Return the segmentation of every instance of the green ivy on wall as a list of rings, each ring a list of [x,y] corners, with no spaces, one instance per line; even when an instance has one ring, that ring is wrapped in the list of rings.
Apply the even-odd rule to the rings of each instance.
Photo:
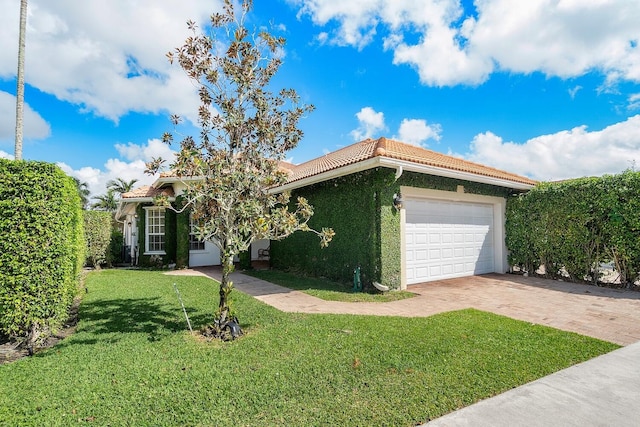
[[[164,260],[164,264],[170,264],[175,263],[177,252],[177,216],[175,211],[171,209],[167,208],[165,211],[165,251],[166,255]]]
[[[190,246],[189,242],[190,226],[190,213],[188,208],[177,214],[176,221],[176,268],[187,268],[189,265],[189,252]],[[178,196],[175,203],[176,209],[179,211],[184,206],[184,200],[182,196]]]
[[[177,268],[186,268],[189,264],[189,244],[190,222],[189,211],[188,209],[178,213],[182,207],[183,203],[183,199],[180,195],[174,204],[175,210],[169,209],[165,209],[165,255],[162,256],[162,265],[167,265],[175,262]],[[152,261],[152,255],[144,255],[145,249],[145,243],[146,211],[143,207],[149,207],[154,205],[150,203],[142,204],[137,205],[136,211],[139,221],[138,241],[139,255],[138,265],[146,267],[156,267],[159,265]]]
[[[279,242],[271,242],[271,263],[274,268],[297,271],[347,282],[352,280],[355,267],[360,266],[363,283],[380,282],[393,288],[399,288],[401,281],[401,232],[400,215],[393,205],[393,195],[400,193],[400,186],[407,186],[456,192],[458,185],[463,185],[466,192],[490,196],[507,197],[510,193],[509,189],[483,184],[410,172],[405,172],[396,181],[394,168],[376,168],[294,190],[292,200],[297,196],[303,196],[309,200],[315,212],[309,224],[314,228],[332,227],[336,234],[328,248],[320,249],[316,237],[307,233],[297,233]]]

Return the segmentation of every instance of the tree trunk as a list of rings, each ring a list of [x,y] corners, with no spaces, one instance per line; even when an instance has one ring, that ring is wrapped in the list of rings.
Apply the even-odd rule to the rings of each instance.
[[[16,101],[16,117],[15,140],[15,160],[22,160],[23,132],[24,100],[24,74],[25,52],[26,25],[27,9],[27,0],[21,0],[20,11],[19,43],[18,56],[17,84]]]
[[[233,255],[229,254],[225,249],[222,255],[222,265],[223,269],[222,274],[222,279],[220,287],[220,300],[218,309],[220,322],[227,320],[229,313],[229,295],[232,289],[233,284],[230,280],[229,276],[234,271]]]

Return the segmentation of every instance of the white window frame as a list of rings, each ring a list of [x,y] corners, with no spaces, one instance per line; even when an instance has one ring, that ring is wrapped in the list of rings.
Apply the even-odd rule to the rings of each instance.
[[[193,217],[190,213],[189,218],[189,224],[190,228],[189,237],[189,248],[190,252],[204,252],[206,249],[206,242],[198,240],[196,233],[194,229],[197,224],[193,221]],[[192,246],[193,243],[201,244],[202,248],[193,249]]]
[[[145,255],[149,254],[164,255],[166,254],[165,250],[166,244],[166,227],[165,208],[159,207],[144,207],[145,211]],[[150,236],[162,236],[162,250],[150,250]],[[161,220],[161,223],[153,224],[149,223],[151,218]],[[152,230],[152,227],[158,227],[158,230]]]

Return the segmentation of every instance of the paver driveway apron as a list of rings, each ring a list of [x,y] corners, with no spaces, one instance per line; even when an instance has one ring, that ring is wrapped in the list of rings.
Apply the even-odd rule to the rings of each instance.
[[[231,277],[237,289],[279,309],[288,312],[351,314],[415,317],[424,317],[447,311],[474,308],[533,323],[545,325],[601,339],[623,345],[627,345],[640,340],[640,292],[613,289],[512,275],[491,274],[435,281],[409,286],[408,290],[417,294],[416,297],[387,303],[354,303],[327,301],[296,291],[266,282],[235,271]],[[220,281],[222,271],[218,268],[207,267],[194,270],[179,270],[170,274],[203,274]]]
[[[624,346],[640,340],[640,292],[612,289],[522,276],[490,274],[492,275],[477,276],[425,283],[409,287],[409,291],[419,293],[422,299],[429,301],[429,306],[434,304],[450,310],[471,307],[517,319],[545,325],[617,343]]]

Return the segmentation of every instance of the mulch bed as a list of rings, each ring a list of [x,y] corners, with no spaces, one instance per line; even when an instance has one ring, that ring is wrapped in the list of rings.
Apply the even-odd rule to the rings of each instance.
[[[78,313],[81,299],[76,297],[70,309],[69,317],[60,330],[46,339],[40,346],[35,349],[35,353],[44,349],[50,348],[54,346],[63,339],[71,335],[75,332],[78,320]],[[9,363],[20,359],[29,355],[27,349],[20,345],[20,343],[7,337],[0,335],[0,364]]]

